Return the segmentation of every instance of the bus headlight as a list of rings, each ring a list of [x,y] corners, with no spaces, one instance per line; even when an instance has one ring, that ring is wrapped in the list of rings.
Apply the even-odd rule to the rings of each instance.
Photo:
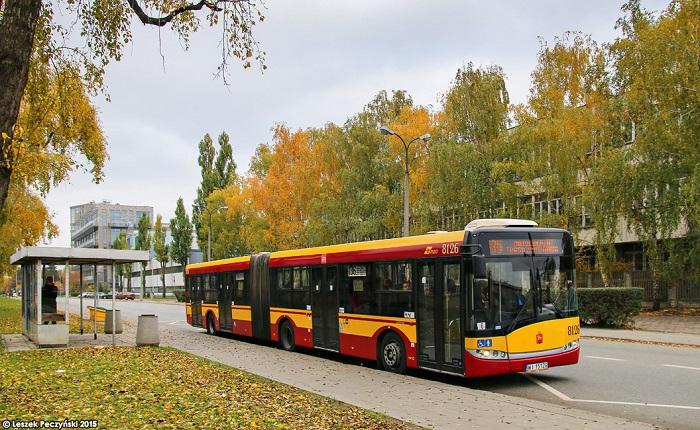
[[[508,359],[508,355],[507,352],[495,350],[489,350],[475,349],[477,350],[468,349],[467,351],[472,355],[478,358],[492,360],[499,360]]]
[[[568,343],[563,347],[564,351],[567,351],[575,349],[578,347],[578,341],[573,341]]]

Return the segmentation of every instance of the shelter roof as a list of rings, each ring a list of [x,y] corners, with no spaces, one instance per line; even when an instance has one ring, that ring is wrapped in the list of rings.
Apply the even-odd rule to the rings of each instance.
[[[149,251],[88,248],[43,247],[23,247],[10,257],[10,264],[17,264],[30,263],[39,260],[50,263],[63,263],[68,260],[73,264],[118,264],[125,263],[146,262],[150,260]]]

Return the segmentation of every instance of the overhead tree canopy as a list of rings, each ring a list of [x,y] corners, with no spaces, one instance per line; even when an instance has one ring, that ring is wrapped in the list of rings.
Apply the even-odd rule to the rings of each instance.
[[[32,187],[43,193],[66,178],[71,171],[82,168],[90,172],[96,182],[101,180],[106,155],[105,142],[96,113],[89,96],[104,90],[104,76],[107,65],[114,60],[120,60],[124,46],[132,41],[132,23],[134,16],[144,25],[167,27],[178,36],[187,50],[190,35],[199,30],[202,22],[221,31],[221,60],[216,74],[226,81],[230,62],[236,59],[245,69],[257,64],[265,70],[264,54],[253,35],[254,27],[264,19],[262,2],[254,0],[202,0],[197,2],[150,0],[133,0],[98,2],[79,0],[6,0],[0,3],[0,125],[0,226],[11,213],[3,210],[11,184],[15,180],[22,187]],[[88,160],[86,165],[81,165],[80,159]],[[22,239],[32,241],[30,235]],[[22,193],[32,193],[26,188]]]

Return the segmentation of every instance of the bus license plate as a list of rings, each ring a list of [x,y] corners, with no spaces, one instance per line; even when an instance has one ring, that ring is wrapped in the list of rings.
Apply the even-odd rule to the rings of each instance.
[[[548,362],[542,362],[538,363],[534,363],[526,364],[525,371],[528,372],[534,372],[548,369]]]

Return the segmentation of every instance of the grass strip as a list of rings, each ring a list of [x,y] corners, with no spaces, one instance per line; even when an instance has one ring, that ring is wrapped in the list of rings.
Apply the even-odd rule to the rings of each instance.
[[[56,350],[37,350],[0,354],[0,418],[19,420],[34,419],[53,420],[99,419],[99,428],[158,428],[199,429],[203,428],[324,429],[403,429],[415,426],[232,368],[170,348],[155,348],[112,347]]]

